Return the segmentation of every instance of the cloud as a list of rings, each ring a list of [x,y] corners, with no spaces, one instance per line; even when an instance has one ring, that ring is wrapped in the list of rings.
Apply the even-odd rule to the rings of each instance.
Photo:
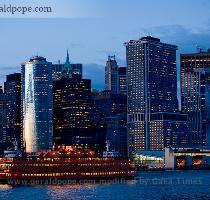
[[[91,80],[92,84],[92,88],[100,90],[104,90],[104,67],[105,66],[94,63],[90,63],[88,64],[84,64],[83,66],[83,70],[84,78],[92,79]]]
[[[200,46],[206,49],[210,48],[210,23],[208,23],[205,28],[195,29],[190,29],[180,25],[175,25],[163,26],[155,27],[147,29],[144,29],[145,34],[156,36],[162,39],[161,40],[161,41],[166,42],[172,44],[178,45],[180,54],[181,53],[188,53],[195,52],[197,51],[196,46]]]

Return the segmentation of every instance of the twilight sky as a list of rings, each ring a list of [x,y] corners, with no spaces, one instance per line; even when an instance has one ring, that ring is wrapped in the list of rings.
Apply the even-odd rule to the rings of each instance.
[[[52,0],[43,4],[41,0],[30,0],[31,4],[40,6],[53,5],[53,12],[52,16],[31,16],[21,16],[21,19],[14,16],[5,16],[0,13],[0,85],[4,80],[5,74],[16,72],[20,69],[20,63],[26,61],[33,55],[37,55],[45,56],[48,61],[55,62],[59,60],[64,61],[66,54],[66,49],[69,48],[71,63],[79,62],[84,64],[84,77],[92,79],[92,84],[94,88],[103,89],[104,81],[104,65],[109,54],[115,54],[119,65],[125,66],[125,48],[122,43],[131,39],[138,39],[143,36],[150,35],[158,37],[164,42],[178,45],[180,50],[176,53],[178,58],[180,53],[195,52],[197,44],[204,48],[210,48],[210,0],[76,0]],[[28,5],[27,1],[20,1],[19,5]],[[0,7],[4,1],[7,3],[13,1],[1,0]]]

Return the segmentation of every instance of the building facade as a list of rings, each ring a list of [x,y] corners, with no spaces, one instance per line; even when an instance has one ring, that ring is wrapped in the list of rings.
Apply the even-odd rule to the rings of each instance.
[[[52,63],[46,61],[46,59],[42,57],[34,56],[29,61],[22,64],[21,68],[21,72],[22,80],[21,79],[22,87],[21,93],[22,99],[22,131],[24,143],[25,148],[26,152],[36,152],[42,150],[46,150],[52,148],[52,138],[53,134],[52,113],[53,104],[52,93]]]
[[[114,94],[110,91],[104,91],[97,93],[93,94],[92,101],[93,109],[92,114],[92,118],[95,124],[106,127],[106,133],[105,131],[107,141],[110,145],[110,150],[116,151],[122,156],[127,156],[128,151],[127,136],[127,96],[123,94]]]
[[[209,135],[210,133],[210,120],[209,116],[210,110],[210,101],[209,97],[210,93],[209,83],[210,57],[210,49],[208,52],[204,52],[189,54],[181,54],[180,60],[181,62],[181,107],[183,112],[187,114],[191,123],[192,139],[193,145],[210,145]]]
[[[108,90],[112,92],[113,93],[118,93],[119,91],[119,84],[118,69],[118,65],[116,59],[115,61],[115,56],[108,56],[108,59],[106,63],[105,70],[105,90]]]
[[[94,131],[92,130],[91,115],[90,117],[91,107],[91,80],[87,79],[82,79],[80,75],[73,75],[71,78],[67,77],[63,77],[63,78],[53,83],[54,107],[54,138],[55,144],[74,145],[78,144],[79,145],[88,145],[94,143]]]
[[[119,92],[120,94],[124,94],[127,95],[127,67],[120,67],[118,68],[119,84]]]
[[[2,86],[0,86],[0,146],[3,146],[4,143],[6,143],[6,135],[5,130],[6,122],[5,117],[6,119],[6,101],[5,96],[3,92]]]
[[[177,46],[160,42],[160,39],[147,36],[137,40],[132,40],[125,43],[126,48],[127,66],[128,101],[128,105],[127,109],[128,115],[128,130],[129,148],[130,152],[141,150],[159,150],[168,145],[173,145],[167,142],[167,136],[172,131],[174,135],[181,131],[176,128],[171,130],[173,122],[167,123],[170,114],[178,113],[177,85],[176,64],[176,54]],[[168,114],[166,118],[161,119],[161,113]],[[176,144],[181,143],[177,139]],[[174,124],[173,127],[177,127]],[[186,120],[184,123],[187,124]],[[152,116],[156,115],[156,117]]]
[[[4,84],[4,89],[6,101],[6,132],[8,145],[13,143],[16,140],[20,149],[23,144],[23,142],[21,134],[21,73],[15,73],[6,76],[6,80]]]

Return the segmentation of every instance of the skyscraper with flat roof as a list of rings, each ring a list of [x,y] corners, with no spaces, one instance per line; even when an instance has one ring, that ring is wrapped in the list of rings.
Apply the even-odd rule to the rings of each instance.
[[[206,52],[202,52],[189,54],[181,54],[180,58],[181,66],[181,107],[183,112],[188,115],[189,120],[191,123],[192,139],[193,145],[210,145],[210,141],[209,137],[210,133],[210,115],[209,117],[210,109],[210,89],[209,85],[210,79],[209,73],[210,67],[210,49]]]
[[[187,121],[179,115],[178,110],[177,87],[176,62],[176,54],[177,46],[163,43],[157,38],[147,36],[137,40],[132,40],[125,43],[126,49],[127,64],[128,104],[127,108],[128,116],[128,133],[130,153],[137,150],[162,150],[166,145],[186,144],[188,141],[188,136],[183,128],[183,127],[187,127]],[[175,113],[177,117],[173,117]]]
[[[23,143],[21,132],[21,73],[15,73],[6,76],[6,80],[4,83],[4,90],[6,102],[6,130],[7,140],[9,143],[13,143],[15,139],[16,140],[18,144],[19,148],[22,147]]]
[[[24,144],[26,152],[36,152],[40,150],[46,150],[52,148],[52,138],[53,134],[52,119],[53,97],[52,99],[52,63],[46,61],[45,57],[34,56],[29,61],[24,63],[21,67],[21,71],[22,81],[21,79],[22,87],[21,95],[22,97],[22,129]]]
[[[54,138],[55,144],[62,145],[60,144],[71,145],[89,145],[94,144],[94,131],[92,130],[91,115],[90,116],[91,108],[91,80],[87,79],[82,79],[80,75],[73,74],[72,78],[68,77],[64,77],[59,80],[53,82],[53,93],[54,97],[53,99],[54,105],[53,109],[54,121]]]

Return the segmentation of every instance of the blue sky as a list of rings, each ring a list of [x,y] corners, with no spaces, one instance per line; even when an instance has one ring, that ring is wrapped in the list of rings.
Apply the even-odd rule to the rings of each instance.
[[[151,35],[159,38],[164,42],[179,45],[178,58],[180,52],[196,52],[196,44],[204,48],[210,48],[210,0],[84,0],[57,0],[45,1],[45,4],[38,0],[33,0],[30,4],[42,6],[43,5],[53,5],[54,13],[50,16],[43,18],[39,18],[39,16],[16,18],[5,17],[0,14],[0,28],[1,32],[0,37],[0,82],[4,82],[4,75],[19,70],[20,63],[26,61],[33,55],[39,54],[46,57],[48,61],[57,62],[57,60],[65,61],[66,51],[68,47],[70,54],[70,58],[72,62],[79,62],[84,64],[84,74],[86,78],[91,78],[93,87],[99,89],[103,89],[104,81],[104,65],[109,54],[116,54],[119,65],[125,65],[125,48],[122,43],[131,39],[137,39],[146,35]],[[22,1],[22,4],[27,5],[29,1]]]

